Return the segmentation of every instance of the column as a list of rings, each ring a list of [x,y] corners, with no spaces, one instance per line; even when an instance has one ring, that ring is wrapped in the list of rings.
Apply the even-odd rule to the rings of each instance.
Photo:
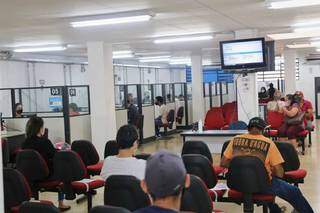
[[[116,120],[114,86],[113,61],[112,58],[112,48],[111,44],[105,44],[99,41],[97,42],[88,42],[87,44],[89,77],[90,95],[91,117],[91,127],[92,141],[96,148],[100,156],[103,160],[103,155],[105,144],[108,140],[114,140],[116,136]]]
[[[250,73],[246,75],[235,75],[235,80],[237,84],[237,96],[238,116],[238,120],[241,121],[248,123],[250,119],[259,115],[258,104],[259,106],[258,99],[258,93],[257,74],[255,73]],[[257,37],[257,30],[251,29],[247,29],[249,30],[240,30],[235,32],[235,39],[241,39],[252,38]]]
[[[204,105],[203,83],[202,62],[202,58],[200,54],[198,55],[192,55],[191,58],[192,68],[191,66],[192,80],[192,108],[193,122],[197,122],[201,119],[203,122],[205,114]]]
[[[285,93],[287,94],[291,94],[295,93],[296,89],[296,51],[291,49],[286,49],[283,54],[284,58],[285,82]]]

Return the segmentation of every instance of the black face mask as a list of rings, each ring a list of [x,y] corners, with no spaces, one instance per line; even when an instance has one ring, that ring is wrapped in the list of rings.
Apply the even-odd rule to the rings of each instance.
[[[16,111],[17,114],[22,114],[23,110],[21,109],[17,110]]]

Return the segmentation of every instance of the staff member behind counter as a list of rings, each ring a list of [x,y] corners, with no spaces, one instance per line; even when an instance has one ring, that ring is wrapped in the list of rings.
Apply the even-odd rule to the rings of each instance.
[[[14,116],[16,118],[22,118],[23,117],[22,112],[23,114],[23,107],[21,103],[16,103],[14,109],[15,109]]]

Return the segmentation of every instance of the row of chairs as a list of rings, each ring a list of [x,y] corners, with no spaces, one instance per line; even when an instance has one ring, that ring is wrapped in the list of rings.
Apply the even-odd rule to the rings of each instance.
[[[231,102],[233,103],[226,103],[221,107],[214,107],[209,110],[206,115],[204,125],[205,129],[209,130],[218,129],[228,129],[230,124],[234,122],[238,121],[237,113],[237,109],[236,102]]]
[[[267,204],[274,201],[274,197],[270,195],[256,193],[263,191],[268,184],[268,176],[261,160],[250,157],[244,157],[236,158],[232,161],[229,169],[225,169],[218,166],[214,167],[212,165],[212,156],[206,144],[200,141],[189,141],[184,144],[182,152],[182,157],[185,163],[188,173],[194,174],[201,178],[206,184],[208,188],[213,188],[217,183],[219,179],[226,179],[229,187],[227,199],[223,197],[226,191],[215,192],[209,191],[212,199],[223,202],[227,202],[244,203],[244,210],[250,212],[253,210],[253,204],[262,205],[265,213],[267,210]],[[300,168],[300,162],[297,154],[293,146],[289,143],[277,142],[276,144],[285,161],[284,165],[285,175],[284,180],[297,186],[301,183],[303,183],[307,174],[306,170]],[[226,141],[223,146],[221,156],[228,145],[230,141]]]

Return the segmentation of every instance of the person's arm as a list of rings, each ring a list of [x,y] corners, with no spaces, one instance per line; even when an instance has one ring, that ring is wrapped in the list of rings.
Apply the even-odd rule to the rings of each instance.
[[[290,110],[289,110],[284,107],[283,110],[284,114],[288,116],[288,117],[292,117],[296,116],[299,111],[300,110],[296,107],[294,107]]]
[[[46,152],[49,159],[53,159],[54,156],[57,151],[50,140],[49,139],[45,139],[46,141],[45,140],[46,146]]]
[[[223,154],[223,156],[221,160],[220,165],[221,167],[228,168],[230,164],[231,160],[233,156],[233,139],[228,145],[226,149]]]
[[[270,160],[271,169],[273,176],[275,176],[281,178],[284,176],[284,170],[282,164],[284,161],[281,155],[281,154],[275,144],[272,142],[270,146],[269,152],[268,154],[269,162]]]
[[[284,174],[284,170],[282,164],[278,164],[278,165],[272,167],[272,172],[273,176],[280,178],[283,178]]]
[[[231,159],[226,158],[224,155],[221,160],[220,165],[221,167],[228,168],[230,164],[231,160]]]

